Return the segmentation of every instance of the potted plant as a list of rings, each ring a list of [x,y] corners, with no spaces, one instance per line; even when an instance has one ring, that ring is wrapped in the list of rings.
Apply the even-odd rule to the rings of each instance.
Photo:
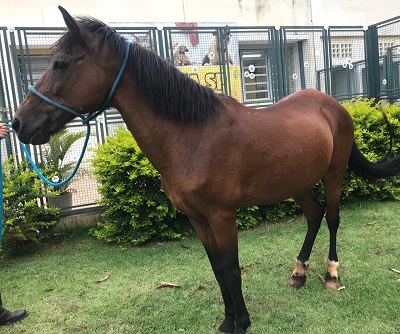
[[[76,161],[70,160],[67,162],[64,160],[72,145],[78,140],[85,136],[85,132],[69,132],[65,129],[52,136],[49,142],[44,146],[42,167],[47,178],[55,182],[60,182],[69,176],[75,166]],[[48,202],[60,208],[72,207],[72,191],[69,187],[69,182],[59,187],[54,187],[54,190],[58,192],[58,196],[48,198]]]

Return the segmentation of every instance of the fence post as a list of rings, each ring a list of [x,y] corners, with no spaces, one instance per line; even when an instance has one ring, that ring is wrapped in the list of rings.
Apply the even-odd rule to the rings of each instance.
[[[378,34],[377,25],[370,25],[366,31],[365,36],[365,53],[367,58],[366,61],[367,85],[367,97],[371,99],[372,97],[376,102],[380,100],[380,76],[379,55]]]
[[[322,32],[323,46],[324,71],[325,91],[326,94],[332,95],[332,90],[331,69],[331,40],[330,29],[328,28],[323,28]]]
[[[283,71],[282,53],[281,43],[280,28],[275,27],[270,30],[271,38],[271,65],[272,69],[273,93],[273,103],[277,102],[285,96],[284,91],[284,86],[283,82],[284,78]]]
[[[279,58],[280,65],[278,69],[281,73],[281,82],[280,86],[282,90],[281,89],[281,94],[280,99],[290,94],[289,83],[289,79],[290,75],[288,72],[288,59],[287,50],[288,46],[286,36],[286,29],[284,28],[280,28],[279,31],[279,49],[280,53]]]
[[[222,92],[225,94],[229,95],[229,91],[227,85],[228,85],[227,74],[226,67],[227,69],[227,59],[225,51],[227,46],[225,36],[226,32],[226,28],[217,27],[216,29],[217,33],[218,47],[217,49],[219,54],[219,63],[221,79],[221,84]]]

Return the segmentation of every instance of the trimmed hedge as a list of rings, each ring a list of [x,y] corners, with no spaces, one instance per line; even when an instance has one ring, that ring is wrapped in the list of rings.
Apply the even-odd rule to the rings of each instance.
[[[143,154],[130,133],[124,129],[120,129],[114,137],[109,137],[106,143],[97,147],[92,163],[94,167],[96,179],[100,184],[101,199],[100,203],[105,209],[103,216],[104,220],[91,232],[98,238],[107,242],[125,244],[140,244],[154,238],[171,239],[181,238],[189,225],[187,218],[175,209],[160,188],[159,174]],[[372,161],[380,160],[384,158],[390,146],[389,133],[383,115],[385,114],[391,125],[394,134],[400,133],[400,108],[396,105],[373,105],[373,100],[355,99],[343,104],[353,117],[355,124],[355,136],[357,144],[366,157]],[[400,177],[376,181],[371,183],[357,177],[352,173],[348,173],[343,183],[342,198],[343,202],[363,199],[386,200],[397,200],[400,192]],[[277,204],[265,206],[245,208],[238,210],[237,221],[239,229],[247,229],[255,226],[261,221],[276,221],[296,214],[299,209],[293,200],[288,200]],[[314,189],[322,201],[323,199],[322,185],[318,184]],[[393,152],[400,152],[400,142],[394,137]]]

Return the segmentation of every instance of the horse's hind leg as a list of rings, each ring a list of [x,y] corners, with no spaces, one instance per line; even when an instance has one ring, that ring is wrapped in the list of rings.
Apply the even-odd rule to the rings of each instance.
[[[301,250],[297,258],[296,265],[289,282],[289,286],[297,288],[302,287],[305,283],[306,279],[305,270],[308,266],[309,259],[315,239],[319,230],[325,211],[322,205],[318,201],[312,189],[300,196],[294,198],[296,202],[301,208],[307,220],[308,226],[307,233]]]
[[[233,216],[233,221],[217,226],[212,229],[209,224],[194,219],[190,219],[192,224],[204,246],[211,264],[214,274],[219,284],[221,291],[225,307],[225,318],[219,328],[219,334],[244,334],[250,323],[249,315],[244,302],[241,289],[241,275],[238,257],[238,245],[236,223]],[[221,232],[218,228],[222,228]]]
[[[339,226],[339,208],[342,177],[335,176],[336,173],[327,173],[323,180],[325,191],[326,204],[327,208],[326,218],[330,235],[330,244],[327,265],[327,271],[325,277],[325,285],[328,290],[337,290],[340,286],[340,280],[338,274],[338,270],[339,264],[336,245],[337,243],[337,233]]]

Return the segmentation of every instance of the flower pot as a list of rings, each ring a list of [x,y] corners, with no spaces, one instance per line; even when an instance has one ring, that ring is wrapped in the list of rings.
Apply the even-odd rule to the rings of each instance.
[[[70,208],[72,207],[72,192],[68,192],[55,196],[56,197],[51,197],[47,199],[47,202],[53,206],[57,207],[61,209]]]

